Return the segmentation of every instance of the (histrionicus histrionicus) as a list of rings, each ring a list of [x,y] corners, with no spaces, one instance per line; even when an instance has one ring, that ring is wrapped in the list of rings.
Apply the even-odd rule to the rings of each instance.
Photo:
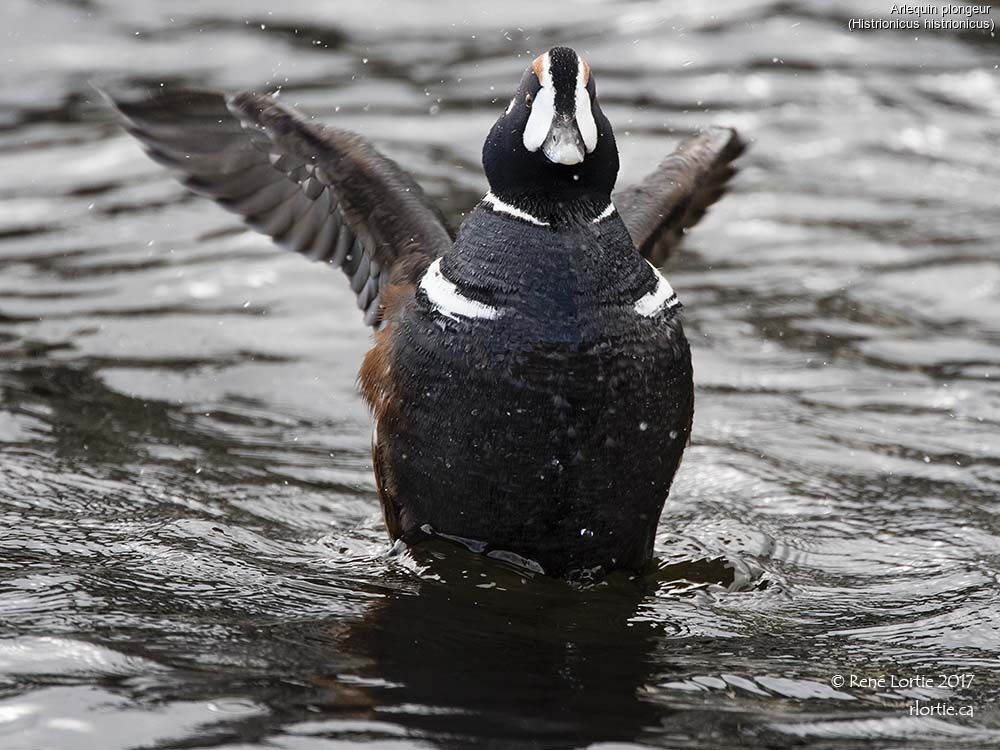
[[[638,185],[613,193],[620,163],[613,131],[597,100],[595,75],[573,49],[559,46],[536,58],[484,142],[483,163],[490,190],[454,235],[440,212],[408,174],[355,133],[322,126],[263,94],[161,89],[142,99],[113,99],[126,127],[156,160],[181,172],[186,186],[217,201],[283,246],[344,270],[376,340],[361,366],[360,387],[374,415],[373,464],[389,536],[413,542],[430,533],[479,542],[489,554],[535,564],[551,576],[598,570],[640,569],[649,562],[657,523],[691,430],[694,400],[691,355],[683,330],[680,300],[656,267],[723,191],[744,146],[733,129],[713,128],[688,138]]]

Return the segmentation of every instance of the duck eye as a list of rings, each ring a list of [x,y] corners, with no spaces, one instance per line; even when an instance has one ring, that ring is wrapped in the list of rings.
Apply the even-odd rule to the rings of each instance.
[[[526,107],[530,108],[532,103],[533,97],[531,93],[530,92],[525,94],[525,103]]]

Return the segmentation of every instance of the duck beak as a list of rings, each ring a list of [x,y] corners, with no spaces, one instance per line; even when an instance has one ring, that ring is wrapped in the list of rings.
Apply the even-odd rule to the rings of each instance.
[[[575,165],[582,162],[586,153],[583,139],[574,118],[556,115],[553,119],[550,129],[542,145],[543,154],[553,163],[565,165]]]

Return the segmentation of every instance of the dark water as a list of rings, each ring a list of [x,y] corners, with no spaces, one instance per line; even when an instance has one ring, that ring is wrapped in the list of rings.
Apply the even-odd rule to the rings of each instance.
[[[0,50],[0,748],[381,747],[623,747],[988,748],[1000,744],[1000,501],[1000,51],[996,38],[976,31],[848,31],[849,17],[889,14],[890,4],[761,2],[363,3],[190,0],[179,2],[3,0]],[[735,189],[692,235],[667,272],[687,307],[699,389],[693,441],[660,524],[658,569],[641,580],[614,579],[585,590],[518,574],[448,546],[387,555],[370,466],[369,420],[353,382],[369,337],[340,276],[275,250],[208,202],[190,197],[111,123],[90,94],[88,80],[284,87],[284,99],[370,137],[414,172],[456,220],[486,189],[478,164],[481,141],[531,57],[558,41],[588,56],[622,149],[623,181],[637,178],[689,129],[713,123],[737,126],[753,142]]]

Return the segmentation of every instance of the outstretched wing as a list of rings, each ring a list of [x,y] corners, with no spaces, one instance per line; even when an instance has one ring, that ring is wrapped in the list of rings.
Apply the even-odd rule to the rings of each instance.
[[[737,171],[731,163],[744,151],[745,145],[734,129],[712,128],[685,140],[641,182],[616,193],[613,201],[640,252],[655,265],[662,265],[679,242],[685,231],[699,221],[709,207],[725,192],[728,180]]]
[[[357,134],[316,124],[268,96],[245,92],[230,96],[211,90],[159,90],[132,102],[105,95],[124,117],[124,127],[144,145],[151,158],[182,173],[182,182],[193,191],[211,198],[287,249],[341,268],[349,279],[368,324],[377,325],[381,290],[388,285],[392,268],[398,260],[415,254],[433,259],[451,247],[452,237],[443,217],[412,177]]]

